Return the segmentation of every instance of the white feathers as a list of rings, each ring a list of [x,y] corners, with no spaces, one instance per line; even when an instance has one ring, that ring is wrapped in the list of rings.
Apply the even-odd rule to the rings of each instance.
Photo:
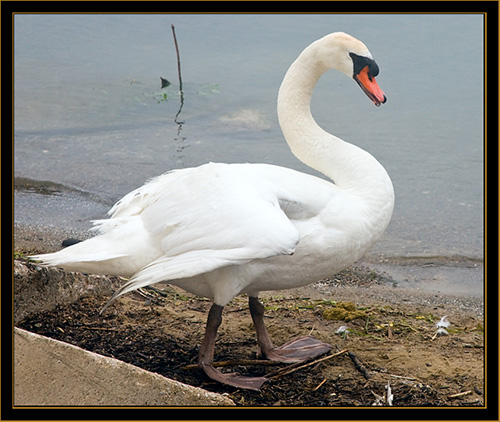
[[[436,323],[436,327],[437,329],[434,335],[430,340],[434,340],[438,335],[448,335],[448,333],[447,329],[450,325],[450,323],[447,319],[446,315],[442,317],[438,323]]]
[[[350,330],[347,326],[343,325],[342,325],[334,332],[339,335],[344,339],[347,339],[348,335],[351,331]]]
[[[444,328],[444,329],[449,327],[450,326],[450,322],[447,320],[447,316],[445,314],[436,325],[437,328]]]
[[[387,394],[386,392],[387,398],[387,402],[388,406],[392,406],[393,401],[394,397],[391,390],[390,382],[388,381],[386,388],[387,390]]]

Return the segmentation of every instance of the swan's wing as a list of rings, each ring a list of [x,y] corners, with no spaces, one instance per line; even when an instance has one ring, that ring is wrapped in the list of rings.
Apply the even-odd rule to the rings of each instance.
[[[126,196],[111,209],[112,218],[125,218],[140,215],[145,228],[153,239],[160,244],[164,254],[139,271],[114,295],[112,299],[135,289],[161,281],[190,277],[230,265],[239,265],[258,259],[293,253],[300,238],[300,234],[281,208],[279,196],[274,186],[257,177],[251,177],[238,166],[219,164],[209,164],[196,168],[180,170],[163,175]]]

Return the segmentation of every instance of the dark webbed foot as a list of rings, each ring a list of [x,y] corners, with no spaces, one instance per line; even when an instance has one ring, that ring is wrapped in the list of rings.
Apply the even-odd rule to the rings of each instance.
[[[265,357],[271,360],[286,363],[300,362],[306,360],[328,353],[331,349],[331,345],[322,342],[310,336],[304,336],[294,339],[279,347],[274,347],[271,341],[264,324],[264,306],[260,303],[256,297],[250,297],[249,300],[251,315],[256,329],[258,342],[260,351]],[[209,312],[204,340],[200,348],[198,366],[212,379],[218,382],[240,388],[254,390],[258,391],[261,387],[268,379],[264,377],[250,377],[242,376],[237,373],[223,373],[214,368],[213,363],[216,337],[218,328],[222,321],[222,313],[223,307],[215,304],[213,304]]]
[[[294,339],[279,347],[274,347],[271,340],[264,323],[264,307],[257,297],[249,297],[249,303],[250,311],[256,330],[258,343],[261,354],[271,360],[287,363],[299,362],[316,357],[329,352],[332,348],[331,345],[324,343],[310,336],[305,336]]]
[[[201,363],[200,366],[209,377],[214,380],[224,384],[230,385],[234,387],[259,391],[263,383],[267,381],[268,379],[264,377],[250,377],[242,376],[237,373],[223,373],[214,368],[211,364]]]
[[[331,350],[332,346],[318,340],[311,336],[303,336],[292,340],[279,347],[275,347],[271,349],[261,352],[270,360],[287,363],[299,362],[314,358],[327,353]]]

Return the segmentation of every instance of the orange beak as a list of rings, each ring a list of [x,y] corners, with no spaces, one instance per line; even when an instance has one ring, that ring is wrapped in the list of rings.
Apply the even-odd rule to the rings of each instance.
[[[381,89],[378,85],[374,77],[370,74],[368,65],[366,66],[356,75],[353,77],[365,93],[372,101],[377,107],[386,102],[387,98]]]

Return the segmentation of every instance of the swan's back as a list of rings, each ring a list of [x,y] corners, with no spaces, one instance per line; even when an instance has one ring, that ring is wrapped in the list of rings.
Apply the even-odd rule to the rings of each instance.
[[[193,276],[224,266],[238,264],[277,255],[293,253],[301,236],[295,222],[309,219],[320,213],[335,193],[335,186],[319,178],[277,166],[261,164],[217,164],[211,163],[199,167],[172,171],[151,180],[137,190],[131,192],[117,202],[109,212],[112,218],[94,221],[97,236],[52,254],[34,256],[49,264],[60,266],[68,270],[130,277],[144,270],[151,275],[155,263],[163,262],[162,266],[155,266],[155,278],[168,279]],[[167,261],[172,268],[166,270]]]

